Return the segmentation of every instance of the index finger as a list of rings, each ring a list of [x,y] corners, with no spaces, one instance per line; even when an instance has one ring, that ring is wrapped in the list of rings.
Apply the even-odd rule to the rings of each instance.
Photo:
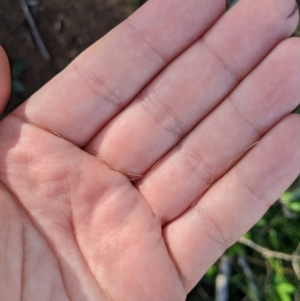
[[[37,126],[53,132],[78,145],[84,145],[107,123],[130,102],[137,93],[161,70],[171,61],[196,40],[217,20],[224,10],[225,0],[192,0],[188,1],[176,0],[150,0],[149,2],[76,59],[70,66],[29,99],[26,103],[16,110],[14,114]]]

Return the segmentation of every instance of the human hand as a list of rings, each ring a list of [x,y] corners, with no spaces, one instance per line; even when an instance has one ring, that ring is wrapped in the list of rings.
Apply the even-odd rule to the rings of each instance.
[[[223,16],[225,0],[150,0],[146,5],[80,56],[65,70],[0,123],[0,263],[0,294],[4,300],[70,300],[159,301],[182,300],[219,256],[257,221],[300,172],[300,117],[288,114],[299,104],[300,42],[296,39],[284,40],[293,32],[298,20],[297,6],[294,0],[243,0]],[[9,87],[7,63],[1,51],[0,86]],[[7,88],[0,91],[1,109],[7,99]]]

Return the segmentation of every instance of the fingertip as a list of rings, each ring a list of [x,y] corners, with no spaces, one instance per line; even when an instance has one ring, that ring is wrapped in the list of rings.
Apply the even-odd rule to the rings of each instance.
[[[5,51],[1,45],[0,46],[0,113],[2,113],[6,105],[9,98],[11,89],[11,85],[10,68],[8,58]]]

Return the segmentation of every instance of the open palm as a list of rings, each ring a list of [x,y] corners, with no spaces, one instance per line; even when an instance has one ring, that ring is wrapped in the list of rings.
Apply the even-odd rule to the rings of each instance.
[[[300,117],[289,113],[299,104],[300,42],[295,39],[284,40],[293,32],[298,20],[297,6],[293,0],[243,0],[223,16],[225,0],[150,0],[146,5],[85,52],[60,74],[0,123],[0,300],[49,300],[181,301],[219,256],[257,221],[300,172]],[[7,62],[1,50],[1,108],[6,101],[9,87]]]

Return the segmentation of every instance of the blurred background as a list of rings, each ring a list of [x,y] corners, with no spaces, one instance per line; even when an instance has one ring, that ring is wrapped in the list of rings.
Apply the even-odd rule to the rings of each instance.
[[[59,72],[68,65],[71,60],[127,17],[147,0],[53,0],[49,1],[35,0],[0,0],[0,42],[8,53],[11,65],[12,77],[12,95],[5,114],[11,111]],[[230,248],[216,264],[210,268],[204,277],[189,295],[186,301],[236,301],[245,300],[256,301],[260,300],[275,301],[300,301],[300,178],[281,197],[278,201],[250,232],[245,235],[237,244]],[[227,0],[227,10],[233,5],[239,0]],[[300,25],[293,35],[300,36]]]

